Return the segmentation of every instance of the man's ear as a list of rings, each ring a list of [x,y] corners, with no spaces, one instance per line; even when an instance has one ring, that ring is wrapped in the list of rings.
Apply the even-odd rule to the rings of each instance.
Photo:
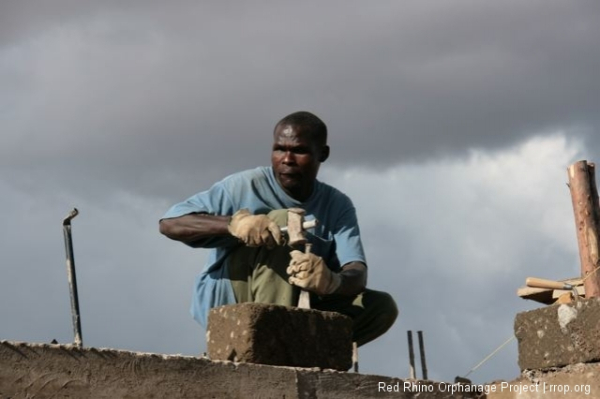
[[[319,158],[319,162],[325,162],[328,158],[330,154],[330,147],[327,145],[326,145],[322,147],[320,156]]]

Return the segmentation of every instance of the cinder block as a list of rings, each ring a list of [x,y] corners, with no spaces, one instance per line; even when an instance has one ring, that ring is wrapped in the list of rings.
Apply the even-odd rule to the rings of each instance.
[[[517,314],[515,321],[515,334],[518,340],[519,364],[521,370],[530,369],[543,369],[581,363],[587,363],[600,361],[600,297],[590,299],[581,299],[574,304],[553,305],[530,311]]]
[[[234,304],[211,309],[208,319],[207,338],[207,348],[209,357],[213,360],[227,360],[231,361],[295,367],[316,367],[340,370],[348,370],[352,364],[352,321],[349,317],[336,313],[267,304],[250,303]]]

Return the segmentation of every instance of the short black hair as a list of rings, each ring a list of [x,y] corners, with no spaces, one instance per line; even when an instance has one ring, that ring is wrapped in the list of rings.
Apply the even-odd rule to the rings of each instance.
[[[312,139],[325,146],[327,142],[327,126],[321,119],[312,113],[305,111],[299,111],[288,115],[281,119],[275,126],[275,131],[278,126],[285,125],[299,126],[308,129]]]

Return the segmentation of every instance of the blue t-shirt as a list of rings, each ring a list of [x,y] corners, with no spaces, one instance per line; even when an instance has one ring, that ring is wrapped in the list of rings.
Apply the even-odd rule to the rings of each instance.
[[[338,190],[317,180],[311,195],[306,201],[301,202],[292,198],[286,194],[277,182],[271,167],[260,167],[231,175],[214,185],[208,190],[197,194],[169,209],[163,218],[173,218],[193,213],[204,213],[212,215],[232,215],[239,210],[246,208],[253,214],[267,214],[270,210],[297,207],[302,208],[306,211],[305,220],[317,219],[319,223],[306,237],[312,245],[312,252],[323,258],[330,269],[337,271],[347,263],[355,261],[366,263],[354,206],[349,198]],[[196,247],[212,248],[202,272],[196,278],[192,303],[190,311],[195,320],[205,326],[210,308],[223,305],[236,303],[235,296],[229,280],[227,263],[230,254],[239,244],[238,239],[230,237],[211,237],[192,244]]]

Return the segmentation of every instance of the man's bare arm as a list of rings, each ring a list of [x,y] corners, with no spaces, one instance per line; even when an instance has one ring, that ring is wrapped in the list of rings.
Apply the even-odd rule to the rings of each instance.
[[[341,272],[339,274],[342,279],[340,287],[336,290],[335,294],[346,295],[351,296],[359,294],[365,290],[367,283],[367,268],[365,264],[361,262],[351,262],[344,265]]]
[[[281,233],[276,223],[263,214],[253,215],[246,209],[241,209],[232,216],[215,216],[202,213],[185,215],[181,217],[161,220],[159,226],[160,232],[168,237],[185,243],[193,247],[206,246],[206,239],[225,237],[234,237],[246,245],[251,247],[266,246],[270,248],[281,243]]]
[[[161,233],[171,239],[183,242],[183,243],[190,244],[205,238],[219,236],[226,236],[230,235],[228,228],[229,221],[231,220],[231,216],[217,216],[200,213],[190,214],[175,218],[161,219],[159,223],[159,229]]]

